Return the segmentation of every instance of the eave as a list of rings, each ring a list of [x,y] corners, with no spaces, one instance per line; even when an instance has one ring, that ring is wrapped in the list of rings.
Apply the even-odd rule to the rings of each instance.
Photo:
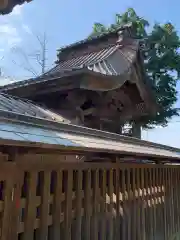
[[[82,155],[85,153],[103,153],[110,154],[115,153],[123,157],[127,156],[132,157],[136,156],[137,159],[142,159],[147,160],[151,159],[156,161],[159,160],[165,160],[169,162],[179,161],[180,157],[180,149],[145,141],[134,138],[122,136],[117,134],[102,131],[78,126],[64,123],[58,123],[58,122],[40,119],[38,124],[34,124],[27,122],[26,116],[22,116],[22,121],[17,120],[12,118],[4,119],[0,118],[0,146],[22,147],[24,147],[24,153],[30,152],[32,148],[42,150],[40,151],[47,150],[49,154],[52,150],[54,152],[68,153]]]

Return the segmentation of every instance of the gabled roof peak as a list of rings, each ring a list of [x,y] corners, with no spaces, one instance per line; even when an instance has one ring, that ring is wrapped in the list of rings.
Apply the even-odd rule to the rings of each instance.
[[[60,52],[71,49],[78,47],[79,47],[85,44],[89,44],[100,40],[114,34],[118,34],[118,32],[120,32],[126,29],[131,29],[132,27],[132,23],[127,23],[129,24],[125,24],[122,26],[118,27],[118,28],[111,31],[110,31],[103,33],[100,34],[96,36],[89,37],[84,39],[68,45],[66,46],[64,46],[57,50]]]

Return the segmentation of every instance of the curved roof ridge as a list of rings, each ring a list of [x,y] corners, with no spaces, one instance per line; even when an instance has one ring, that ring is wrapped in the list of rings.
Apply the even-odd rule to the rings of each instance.
[[[110,34],[117,33],[119,31],[121,31],[127,28],[131,28],[132,27],[132,23],[128,23],[126,24],[125,24],[117,28],[110,31],[105,32],[101,33],[96,36],[89,37],[79,41],[73,43],[62,47],[58,49],[59,53],[61,51],[63,51],[67,49],[73,48],[83,44],[89,43],[93,41],[95,41],[106,36],[109,36]]]

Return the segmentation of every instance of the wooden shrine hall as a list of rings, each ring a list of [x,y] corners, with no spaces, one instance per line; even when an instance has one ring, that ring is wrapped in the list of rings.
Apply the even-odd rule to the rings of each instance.
[[[117,30],[94,38],[89,38],[60,49],[57,56],[56,66],[41,76],[34,79],[29,79],[4,86],[0,91],[16,96],[26,98],[33,101],[37,104],[43,105],[59,114],[72,123],[88,127],[121,134],[123,125],[128,122],[133,120],[138,122],[141,117],[157,113],[157,107],[153,97],[153,93],[144,70],[143,63],[143,59],[141,55],[141,48],[139,40],[133,37],[132,25],[127,25]]]
[[[5,86],[1,89],[0,98],[0,240],[57,240],[61,239],[70,240],[127,240],[172,240],[179,239],[180,219],[180,211],[179,207],[180,195],[179,185],[180,177],[180,169],[179,165],[180,157],[180,149],[149,142],[134,138],[120,135],[123,124],[129,121],[138,121],[142,117],[157,113],[157,107],[153,97],[153,93],[144,72],[139,41],[133,38],[131,26],[127,26],[117,31],[71,45],[59,51],[56,66],[45,74],[35,79],[26,80]]]
[[[61,239],[70,240],[176,240],[180,239],[180,191],[179,187],[180,177],[180,149],[175,148],[120,135],[124,124],[131,121],[138,122],[141,118],[156,114],[158,108],[155,103],[152,90],[144,71],[139,40],[133,37],[133,30],[131,26],[125,26],[116,31],[93,38],[84,40],[66,47],[59,50],[56,66],[40,77],[10,84],[1,88],[0,99],[0,240],[57,240]],[[0,4],[0,13],[4,14],[10,12],[16,4],[23,3],[24,1],[2,0]]]

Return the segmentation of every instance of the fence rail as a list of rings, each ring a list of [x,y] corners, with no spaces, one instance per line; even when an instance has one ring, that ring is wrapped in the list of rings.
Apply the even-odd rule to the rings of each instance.
[[[1,162],[0,175],[0,215],[1,239],[39,240],[79,239],[84,240],[95,239],[110,240],[114,239],[131,240],[163,240],[178,239],[175,234],[178,234],[180,227],[180,210],[179,206],[180,198],[180,190],[179,186],[180,178],[180,167],[176,166],[149,164],[102,163],[73,162],[69,163],[59,162],[51,156],[47,157],[44,162],[42,156],[33,154],[33,155],[16,156],[15,162]]]

